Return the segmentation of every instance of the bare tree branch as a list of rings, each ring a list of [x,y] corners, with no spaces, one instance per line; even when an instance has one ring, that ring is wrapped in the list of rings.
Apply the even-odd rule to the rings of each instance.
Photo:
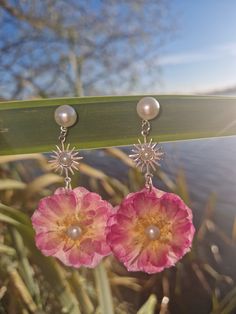
[[[140,88],[149,80],[155,81],[159,69],[157,60],[165,40],[171,32],[173,21],[169,7],[169,0],[140,0],[120,1],[116,0],[102,1],[95,4],[84,0],[80,1],[73,0],[63,1],[46,0],[42,1],[32,0],[0,0],[0,50],[1,54],[0,63],[0,80],[1,84],[0,97],[9,98],[48,97],[73,96],[97,94],[131,92],[134,87]],[[148,79],[144,80],[144,75],[143,71],[148,73]]]

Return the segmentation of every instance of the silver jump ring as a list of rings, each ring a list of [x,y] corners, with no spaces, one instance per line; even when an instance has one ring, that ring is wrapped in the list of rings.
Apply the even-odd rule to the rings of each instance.
[[[71,189],[71,178],[67,176],[67,177],[64,178],[65,184],[65,188],[67,189]]]
[[[142,120],[142,128],[141,133],[143,136],[147,136],[149,133],[151,128],[150,123],[148,120]]]
[[[61,132],[60,133],[59,138],[58,138],[61,143],[64,143],[66,139],[67,132],[67,128],[62,126],[60,128]]]
[[[153,175],[149,173],[146,173],[145,176],[146,183],[145,181],[145,186],[149,191],[150,193],[151,191],[153,186],[152,179]]]

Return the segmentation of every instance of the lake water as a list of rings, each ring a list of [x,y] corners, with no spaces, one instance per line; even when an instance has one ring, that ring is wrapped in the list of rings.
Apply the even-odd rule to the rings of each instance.
[[[217,212],[218,222],[231,230],[234,218],[236,215],[236,137],[226,137],[224,138],[220,138],[181,142],[177,143],[171,143],[164,145],[166,151],[167,157],[163,167],[167,173],[168,173],[173,177],[178,169],[182,168],[185,173],[193,205],[196,209],[200,209],[204,208],[210,196],[214,193],[216,197],[215,211]]]

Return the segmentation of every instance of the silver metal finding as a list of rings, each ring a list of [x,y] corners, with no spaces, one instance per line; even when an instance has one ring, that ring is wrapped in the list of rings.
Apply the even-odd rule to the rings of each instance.
[[[141,130],[141,134],[143,137],[143,144],[138,138],[138,144],[134,144],[134,148],[132,150],[133,154],[129,155],[130,158],[132,158],[138,168],[144,173],[145,179],[145,187],[150,191],[151,191],[153,186],[152,179],[153,175],[152,172],[156,170],[156,166],[160,166],[159,160],[160,161],[164,153],[162,152],[160,147],[157,147],[158,143],[153,143],[151,138],[149,142],[148,140],[148,136],[150,132],[151,128],[150,122],[146,119],[142,120]]]
[[[71,185],[71,181],[72,181],[70,177],[69,178],[68,169],[66,169],[66,175],[64,179],[65,183],[65,187],[67,191],[68,190],[72,188]]]
[[[153,186],[152,179],[153,175],[150,173],[146,173],[145,176],[145,186],[149,191],[150,193],[151,191]]]
[[[151,127],[150,122],[147,120],[142,120],[142,128],[141,133],[144,138],[145,142],[146,140],[146,139],[149,134]]]
[[[60,175],[64,175],[65,187],[66,191],[67,190],[71,189],[71,179],[70,174],[73,175],[75,170],[78,171],[79,160],[83,159],[83,157],[78,156],[79,152],[75,150],[75,146],[70,150],[70,144],[65,145],[66,140],[68,133],[68,128],[64,124],[68,124],[72,125],[72,122],[76,120],[75,112],[74,108],[72,112],[73,113],[72,118],[65,121],[63,114],[65,112],[61,109],[57,111],[60,113],[59,119],[55,117],[56,121],[60,126],[60,133],[58,138],[60,145],[56,145],[56,150],[53,151],[53,155],[49,156],[52,158],[48,161],[51,163],[52,167],[55,171],[60,173]],[[70,113],[67,107],[67,105],[66,110]],[[60,121],[62,122],[61,126]]]
[[[68,128],[61,126],[60,129],[61,130],[60,134],[58,138],[62,145],[64,142],[65,142],[68,130]]]

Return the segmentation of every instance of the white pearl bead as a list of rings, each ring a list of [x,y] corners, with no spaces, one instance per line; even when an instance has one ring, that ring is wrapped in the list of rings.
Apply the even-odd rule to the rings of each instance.
[[[81,228],[79,226],[73,225],[69,227],[68,226],[67,232],[66,230],[68,236],[73,240],[77,240],[80,236],[82,232]]]
[[[148,226],[145,230],[146,235],[147,235],[150,240],[155,240],[159,238],[160,236],[160,231],[158,227],[154,225],[152,225]]]
[[[158,101],[155,98],[151,97],[143,97],[138,103],[136,109],[138,114],[142,119],[146,120],[150,120],[155,118],[159,113],[160,109],[160,105]]]
[[[71,155],[67,152],[62,152],[61,154],[60,152],[59,162],[62,166],[66,167],[70,167],[71,166],[73,161],[72,160]]]
[[[63,127],[69,127],[75,124],[75,123],[77,119],[77,114],[74,108],[68,105],[61,105],[63,106],[59,106],[55,111],[54,116],[56,123]]]

